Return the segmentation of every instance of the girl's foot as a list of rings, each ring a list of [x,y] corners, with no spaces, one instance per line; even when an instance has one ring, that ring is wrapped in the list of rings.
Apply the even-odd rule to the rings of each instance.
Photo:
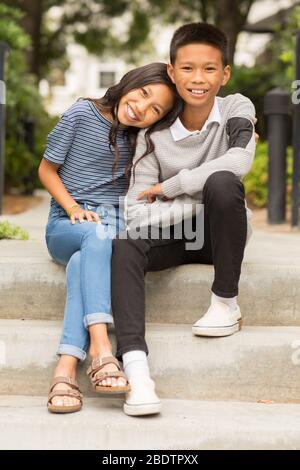
[[[107,378],[99,382],[98,385],[104,387],[125,387],[127,384],[127,380],[122,377],[107,377]],[[105,350],[101,350],[95,351],[90,350],[90,355],[93,360],[97,358],[102,359],[110,357],[113,357],[112,350],[108,348]],[[119,372],[120,370],[117,365],[113,363],[109,363],[102,366],[100,370],[94,374],[94,378],[99,377],[102,373],[107,372]]]
[[[75,381],[76,381],[76,376],[77,358],[70,356],[62,355],[60,358],[56,368],[54,372],[54,379],[57,377],[69,377]],[[62,406],[71,407],[80,405],[80,400],[73,397],[69,397],[67,393],[65,396],[56,396],[51,399],[51,404],[55,406]],[[63,383],[59,383],[53,387],[53,391],[62,390],[75,390],[71,385]]]
[[[90,339],[90,345],[89,354],[92,360],[98,358],[102,359],[106,357],[113,357],[112,348],[107,332],[107,324],[96,324],[89,327]],[[108,377],[98,383],[98,385],[105,387],[125,387],[127,384],[127,380],[121,377],[117,378],[112,377]],[[94,375],[96,376],[100,376],[100,373],[107,372],[115,372],[119,371],[118,366],[112,363],[110,363],[102,366],[100,371]]]

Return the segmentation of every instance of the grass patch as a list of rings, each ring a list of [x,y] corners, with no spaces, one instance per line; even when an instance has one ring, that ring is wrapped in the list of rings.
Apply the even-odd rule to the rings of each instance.
[[[16,225],[11,224],[7,221],[0,221],[0,240],[5,239],[29,240],[29,235],[27,231]]]

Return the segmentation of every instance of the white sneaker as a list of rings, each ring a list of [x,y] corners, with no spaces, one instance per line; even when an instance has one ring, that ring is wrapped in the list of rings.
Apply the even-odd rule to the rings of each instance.
[[[193,333],[198,336],[220,337],[232,335],[240,330],[242,326],[242,321],[241,314],[239,306],[232,312],[229,306],[221,302],[216,302],[211,305],[205,315],[194,324],[192,328]]]
[[[123,409],[125,414],[132,416],[138,416],[155,414],[160,413],[162,405],[160,401],[155,392],[155,386],[154,381],[150,378],[147,377],[143,378],[138,377],[133,379],[129,380],[131,387],[131,391],[126,394],[126,400]]]

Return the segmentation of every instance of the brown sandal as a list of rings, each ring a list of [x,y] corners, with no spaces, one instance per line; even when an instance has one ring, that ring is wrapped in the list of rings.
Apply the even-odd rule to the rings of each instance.
[[[121,369],[121,367],[117,359],[112,356],[102,358],[98,357],[93,360],[90,367],[88,368],[87,373],[94,388],[97,392],[109,394],[120,394],[125,393],[130,391],[130,386],[128,381],[124,373]],[[107,378],[123,378],[127,381],[125,386],[102,386],[98,384]],[[106,364],[112,364],[117,365],[118,371],[106,372],[100,372],[101,370]]]
[[[64,377],[60,376],[54,378],[50,388],[47,405],[48,410],[53,413],[70,413],[80,411],[82,407],[82,400],[83,396],[79,388],[77,381],[69,377]],[[81,403],[78,405],[71,406],[59,405],[55,405],[51,404],[51,399],[56,396],[65,396],[78,399]],[[63,383],[69,385],[72,389],[61,390],[57,390],[53,391],[53,389],[58,383]]]

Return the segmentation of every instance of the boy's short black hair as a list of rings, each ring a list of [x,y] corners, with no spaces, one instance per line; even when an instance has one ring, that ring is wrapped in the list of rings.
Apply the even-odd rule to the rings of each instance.
[[[228,53],[228,40],[225,34],[219,28],[207,23],[196,22],[183,25],[176,30],[171,41],[170,48],[170,61],[173,66],[175,64],[177,52],[179,48],[189,44],[196,44],[196,43],[212,45],[220,50],[222,55],[222,60],[224,67],[229,63]]]

